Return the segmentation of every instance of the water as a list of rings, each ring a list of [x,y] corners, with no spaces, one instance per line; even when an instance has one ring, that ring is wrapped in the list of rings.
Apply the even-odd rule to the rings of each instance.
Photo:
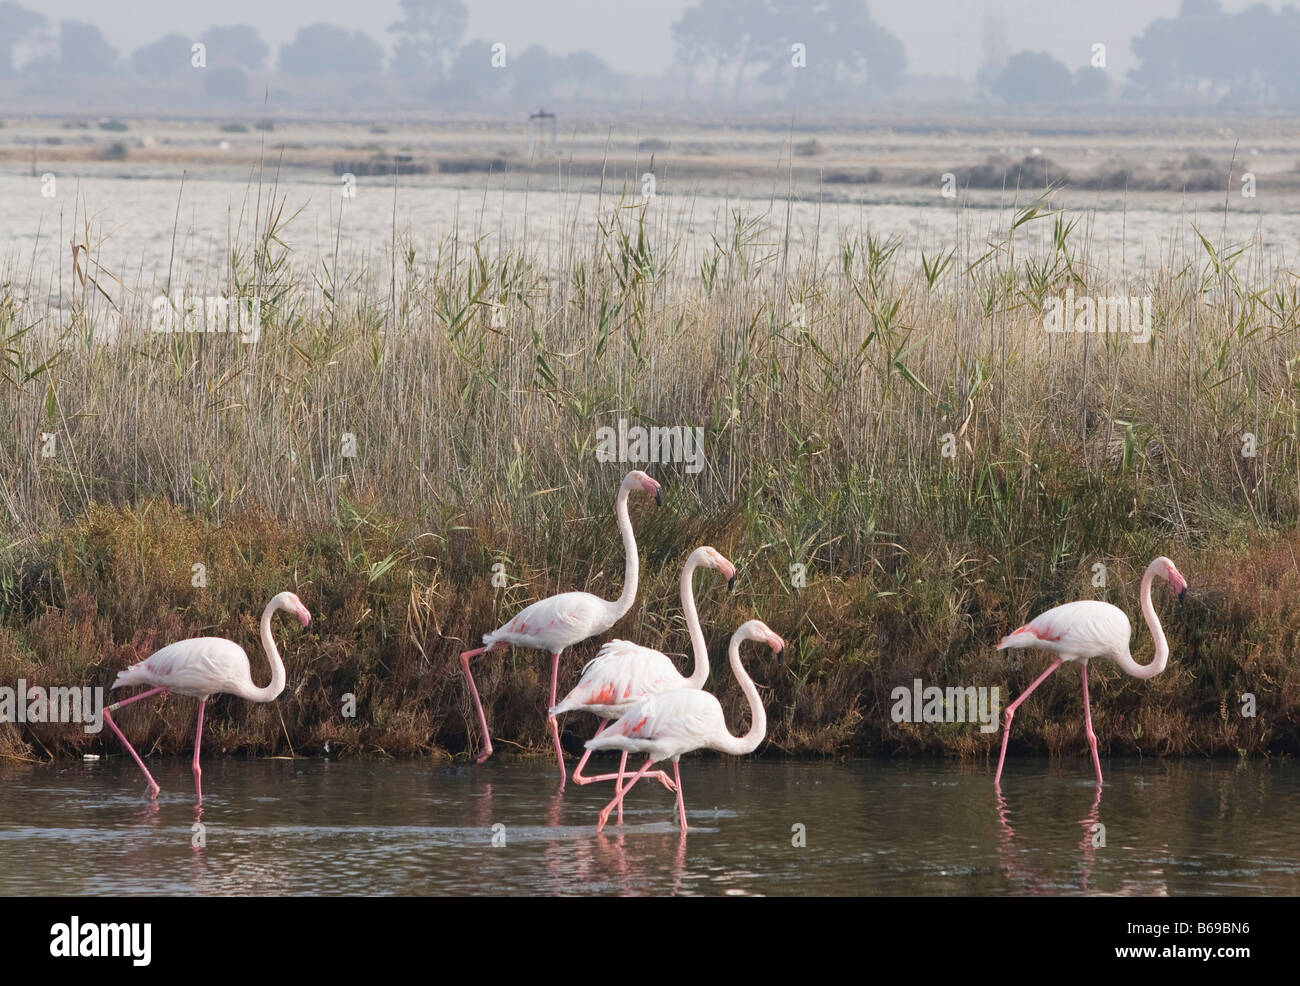
[[[148,300],[169,284],[212,292],[225,287],[231,243],[247,245],[260,191],[247,178],[189,177],[147,170],[66,178],[58,197],[43,199],[30,175],[0,170],[0,200],[6,201],[6,239],[0,247],[0,281],[12,279],[32,302],[56,305],[73,286],[69,238],[88,236],[101,281],[120,281]],[[423,264],[455,230],[465,242],[481,242],[487,253],[519,248],[548,263],[560,263],[575,244],[586,250],[619,207],[618,192],[548,189],[542,181],[525,188],[519,180],[483,177],[453,185],[444,177],[404,176],[395,195],[391,186],[360,189],[352,199],[342,196],[336,179],[287,175],[273,185],[293,219],[282,234],[304,279],[325,267],[345,273],[365,272],[376,285],[387,287],[392,235],[410,236]],[[761,220],[751,252],[770,256],[788,245],[796,257],[836,258],[840,241],[864,232],[902,238],[912,253],[966,243],[974,258],[1005,236],[1013,215],[1014,193],[974,192],[964,196],[962,211],[926,190],[865,187],[845,199],[817,200],[824,190],[799,197],[789,206],[760,181],[726,194],[686,186],[678,194],[659,194],[645,215],[657,252],[681,241],[680,268],[693,277],[697,264],[730,239],[734,213]],[[1225,219],[1221,195],[1183,196],[1170,193],[1135,193],[1126,197],[1064,192],[1054,201],[1081,222],[1072,242],[1104,269],[1124,280],[1161,267],[1207,262],[1194,230],[1231,243],[1253,242],[1261,251],[1250,255],[1266,270],[1292,262],[1300,249],[1300,196],[1274,195],[1267,211],[1234,202]],[[1050,221],[1022,226],[1022,234],[1041,244],[1051,241]],[[259,197],[264,212],[273,186],[269,177]]]
[[[164,791],[156,803],[145,801],[139,772],[124,756],[105,761],[0,767],[0,895],[252,894],[381,895],[393,894],[968,895],[1120,894],[1127,895],[1300,894],[1300,765],[1288,763],[1238,765],[1230,762],[1111,761],[1099,803],[1087,760],[1010,762],[999,801],[987,768],[939,763],[684,760],[682,770],[691,830],[680,838],[672,795],[658,784],[639,785],[630,793],[624,826],[595,833],[596,814],[612,793],[609,783],[574,788],[557,797],[554,765],[498,762],[475,768],[419,763],[209,759],[204,766],[205,804],[197,814],[187,760],[174,758],[151,766]],[[201,818],[207,846],[194,847],[196,818]],[[804,826],[806,846],[796,847],[797,826]]]

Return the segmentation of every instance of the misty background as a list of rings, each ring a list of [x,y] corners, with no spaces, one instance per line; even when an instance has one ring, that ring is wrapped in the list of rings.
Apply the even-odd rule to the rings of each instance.
[[[628,0],[617,5],[557,0],[378,0],[365,4],[333,0],[271,4],[249,0],[179,7],[168,0],[119,0],[110,11],[94,0],[0,1],[0,114],[89,110],[145,112],[298,112],[515,110],[524,106],[662,106],[701,112],[790,107],[846,110],[916,102],[961,106],[1160,107],[1259,109],[1300,106],[1300,6],[1240,0],[1102,0],[1084,5],[1008,0],[870,0]]]

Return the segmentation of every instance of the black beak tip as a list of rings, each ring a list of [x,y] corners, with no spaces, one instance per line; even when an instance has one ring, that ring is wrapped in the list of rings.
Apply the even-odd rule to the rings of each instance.
[[[733,574],[728,580],[727,584],[729,590],[734,589],[734,586],[737,576]]]
[[[655,495],[655,501],[657,506],[662,506],[663,500],[662,488],[656,490]]]
[[[784,660],[785,648],[783,647],[775,653],[778,660]]]
[[[1179,591],[1178,596],[1180,602],[1184,600],[1187,590],[1186,586]]]

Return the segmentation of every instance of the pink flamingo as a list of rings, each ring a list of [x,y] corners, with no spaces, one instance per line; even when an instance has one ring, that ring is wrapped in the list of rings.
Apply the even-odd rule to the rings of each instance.
[[[476,764],[485,761],[493,751],[487,719],[470,668],[470,658],[512,645],[549,650],[552,655],[552,672],[548,709],[556,704],[559,664],[563,650],[609,629],[631,609],[637,593],[639,566],[637,548],[627,507],[629,492],[638,489],[653,495],[657,504],[662,504],[662,490],[658,482],[640,470],[632,470],[622,481],[615,502],[615,512],[625,551],[625,578],[622,592],[616,601],[608,601],[587,592],[566,592],[533,603],[500,628],[483,636],[484,646],[461,653],[460,658],[477,711],[485,746],[476,759]],[[557,721],[553,715],[548,715],[548,722],[553,738],[561,775],[560,791],[564,790],[566,774]]]
[[[1186,592],[1187,582],[1168,558],[1161,556],[1153,560],[1145,571],[1140,587],[1141,609],[1155,643],[1154,659],[1145,666],[1136,663],[1130,654],[1131,626],[1126,614],[1116,606],[1096,600],[1076,601],[1050,609],[1003,639],[997,650],[1012,648],[1040,648],[1058,655],[1048,668],[1005,710],[1003,738],[995,782],[999,784],[1012,720],[1016,709],[1063,661],[1078,661],[1081,667],[1086,732],[1099,785],[1102,781],[1096,737],[1092,727],[1087,674],[1089,658],[1113,659],[1127,674],[1140,679],[1149,679],[1162,672],[1167,664],[1169,648],[1151,600],[1152,583],[1156,575],[1169,581],[1181,599]]]
[[[733,564],[711,546],[701,546],[689,556],[681,574],[680,594],[695,661],[693,672],[689,678],[682,675],[673,662],[662,652],[623,640],[612,640],[604,645],[596,657],[585,667],[580,681],[560,703],[548,710],[552,719],[567,711],[580,710],[591,712],[601,717],[597,732],[647,695],[682,688],[701,689],[710,673],[707,648],[699,621],[693,590],[693,574],[700,564],[721,571],[730,589],[734,584],[736,570]],[[613,779],[621,786],[625,778],[627,751],[623,751],[618,773],[585,778],[581,773],[592,751],[587,749],[572,775],[578,785]],[[655,777],[672,790],[666,775],[660,770]],[[618,820],[622,822],[622,807],[620,803]]]
[[[587,749],[617,749],[648,754],[647,761],[599,814],[597,832],[602,830],[610,814],[636,782],[641,779],[655,762],[668,758],[672,759],[680,825],[682,832],[688,829],[678,765],[680,755],[698,749],[707,748],[734,755],[745,755],[755,750],[766,734],[766,714],[755,684],[741,664],[739,646],[745,640],[765,640],[779,659],[784,651],[784,641],[760,620],[750,620],[733,633],[729,646],[730,665],[750,705],[752,725],[743,737],[735,737],[728,731],[722,707],[714,695],[704,690],[682,689],[649,695],[586,743]]]
[[[255,702],[268,703],[275,700],[285,688],[286,672],[271,632],[271,617],[278,609],[294,613],[306,628],[312,616],[294,593],[285,591],[270,599],[261,617],[261,640],[271,667],[271,682],[262,689],[253,683],[249,658],[241,646],[226,638],[204,637],[187,639],[168,645],[117,675],[112,688],[141,684],[156,687],[111,705],[104,709],[104,719],[134,759],[148,781],[150,798],[157,798],[160,788],[139,756],[112,719],[111,712],[157,693],[174,692],[199,698],[195,746],[192,767],[198,801],[202,802],[200,756],[200,747],[206,701],[214,694],[229,693]]]

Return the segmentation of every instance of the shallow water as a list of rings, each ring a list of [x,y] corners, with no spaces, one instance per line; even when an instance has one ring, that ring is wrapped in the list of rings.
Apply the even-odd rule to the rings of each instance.
[[[618,191],[560,190],[498,177],[468,178],[456,186],[439,177],[406,176],[398,186],[360,187],[353,198],[344,197],[333,175],[268,177],[260,190],[246,178],[198,177],[154,169],[66,178],[55,198],[42,198],[33,178],[14,166],[0,171],[0,197],[6,202],[7,236],[0,248],[0,272],[39,308],[72,288],[69,240],[87,235],[96,264],[148,299],[168,284],[210,294],[225,287],[231,244],[248,244],[254,214],[265,211],[272,192],[285,200],[284,217],[293,216],[282,235],[304,277],[322,267],[366,274],[386,289],[392,236],[410,236],[422,263],[456,230],[464,242],[481,242],[488,253],[523,248],[539,259],[561,264],[572,249],[586,250],[620,205]],[[730,195],[684,186],[678,193],[659,193],[644,216],[655,250],[663,253],[680,244],[679,262],[688,275],[732,235],[735,213],[759,220],[750,249],[757,256],[789,247],[796,257],[836,257],[840,242],[867,231],[878,237],[900,236],[912,252],[965,242],[976,257],[1007,233],[1017,195],[979,191],[963,197],[961,209],[925,190],[863,187],[839,200],[804,195],[788,204],[763,182],[741,182]],[[1254,242],[1263,253],[1250,255],[1267,269],[1293,261],[1300,248],[1300,197],[1275,194],[1264,211],[1245,199],[1223,214],[1222,197],[1151,193],[1120,197],[1064,192],[1054,201],[1081,223],[1071,243],[1087,247],[1091,260],[1123,281],[1163,266],[1206,262],[1195,229],[1231,243]],[[1022,226],[1022,235],[1041,243],[1050,242],[1051,222]]]
[[[1135,895],[1300,894],[1300,766],[1290,763],[1236,765],[1232,762],[1110,761],[1099,801],[1087,760],[1010,762],[1003,779],[1001,800],[984,765],[874,761],[837,765],[813,762],[685,759],[681,768],[691,831],[680,837],[672,795],[656,783],[640,784],[630,792],[624,825],[595,833],[596,814],[612,795],[611,784],[574,787],[557,797],[554,765],[500,762],[474,767],[420,763],[210,759],[204,766],[205,803],[196,813],[188,762],[182,757],[150,765],[164,791],[157,802],[147,802],[138,769],[124,756],[105,761],[0,766],[0,895],[249,894],[385,894],[978,895],[1110,894]],[[206,845],[197,847],[196,819]]]

